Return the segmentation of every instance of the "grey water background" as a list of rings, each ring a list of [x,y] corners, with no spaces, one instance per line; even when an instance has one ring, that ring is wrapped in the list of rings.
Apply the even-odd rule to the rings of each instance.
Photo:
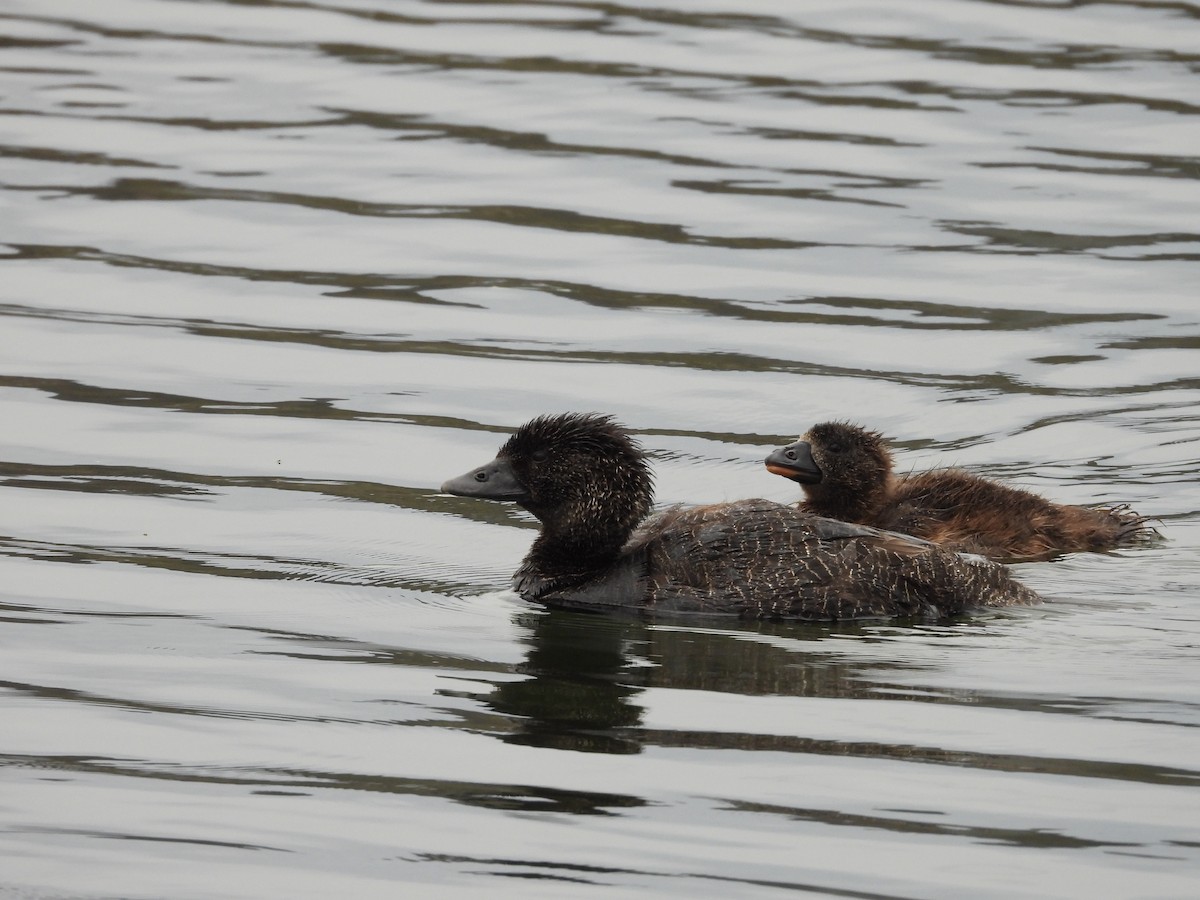
[[[27,898],[295,898],[433,896],[1195,897],[1200,891],[1200,296],[1200,5],[1184,2],[567,2],[2,0],[0,21],[0,896]],[[902,469],[958,464],[1071,503],[1128,503],[1161,521],[1157,545],[1016,567],[1051,602],[946,625],[696,627],[542,613],[505,589],[534,532],[516,509],[439,495],[440,482],[490,458],[509,431],[532,415],[570,410],[611,412],[635,430],[654,458],[660,503],[796,497],[794,485],[765,473],[762,456],[820,419],[851,418],[893,437]]]

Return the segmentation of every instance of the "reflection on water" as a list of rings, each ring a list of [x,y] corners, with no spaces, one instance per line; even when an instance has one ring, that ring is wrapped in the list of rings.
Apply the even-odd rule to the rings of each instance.
[[[1025,771],[1162,784],[1198,785],[1200,773],[1191,768],[1159,767],[1077,759],[947,750],[943,748],[732,730],[730,721],[720,721],[716,730],[649,729],[643,724],[639,694],[657,688],[775,697],[806,697],[976,705],[1041,713],[1070,712],[1039,698],[994,696],[976,690],[967,695],[901,688],[888,678],[901,670],[918,673],[922,667],[891,660],[865,666],[849,664],[822,648],[829,638],[869,638],[872,629],[858,625],[791,628],[783,624],[762,623],[736,632],[609,621],[590,616],[556,612],[527,619],[531,646],[525,661],[516,668],[527,680],[501,682],[484,701],[498,713],[519,719],[519,731],[505,735],[505,740],[521,744],[589,752],[632,753],[648,745],[717,749],[762,750],[899,759],[1020,772]],[[954,641],[956,626],[923,629],[929,638]],[[822,650],[806,654],[801,648],[809,641]]]
[[[624,630],[611,625],[556,615],[542,615],[532,621],[531,647],[524,662],[517,669],[529,679],[498,684],[486,701],[497,713],[520,720],[520,730],[506,737],[512,743],[585,752],[636,753],[640,749],[638,741],[621,737],[619,730],[638,725],[641,710],[636,704],[637,686],[623,683],[629,676]]]
[[[1192,896],[1197,858],[1197,520],[1197,184],[1194,4],[1032,4],[959,0],[869,6],[753,0],[733,6],[477,2],[220,2],[12,0],[0,11],[0,405],[0,697],[1,895],[178,897],[183,873],[202,867],[214,897],[394,897],[397,884],[447,895],[474,892],[760,895],[786,890],[853,897]],[[436,493],[522,420],[564,410],[613,412],[651,451],[662,504],[796,494],[761,467],[764,453],[825,419],[857,420],[894,438],[900,470],[959,464],[1075,504],[1127,503],[1160,521],[1164,540],[1144,548],[1023,565],[1018,573],[1053,602],[946,625],[672,625],[535,611],[502,589],[534,534],[524,512]]]

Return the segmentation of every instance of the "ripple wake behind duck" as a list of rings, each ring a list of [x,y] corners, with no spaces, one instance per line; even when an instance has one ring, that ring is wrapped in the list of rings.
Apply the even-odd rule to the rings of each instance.
[[[541,520],[542,530],[512,581],[521,596],[550,606],[605,611],[623,610],[823,621],[883,617],[936,617],[957,614],[974,607],[1031,604],[1041,599],[996,564],[971,559],[905,536],[810,515],[791,507],[759,499],[689,508],[674,507],[648,519],[653,496],[652,476],[644,453],[624,428],[605,415],[567,414],[537,417],[519,428],[490,462],[442,485],[445,493],[518,503]]]

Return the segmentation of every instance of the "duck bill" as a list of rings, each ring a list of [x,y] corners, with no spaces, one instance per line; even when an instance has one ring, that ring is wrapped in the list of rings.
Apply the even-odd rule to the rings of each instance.
[[[822,480],[823,474],[813,459],[810,445],[804,441],[797,442],[775,450],[765,459],[765,467],[771,472],[802,484],[816,484]]]
[[[440,492],[460,496],[512,502],[522,502],[529,499],[528,491],[517,478],[509,461],[501,456],[488,463],[447,481],[440,488]]]

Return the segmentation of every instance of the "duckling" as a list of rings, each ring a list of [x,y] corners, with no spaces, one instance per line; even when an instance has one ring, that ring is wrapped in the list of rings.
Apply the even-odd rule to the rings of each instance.
[[[842,421],[816,424],[799,441],[774,451],[765,459],[767,470],[800,483],[806,496],[798,508],[805,512],[913,535],[952,549],[1010,561],[1044,559],[1063,552],[1105,550],[1143,540],[1153,532],[1146,519],[1125,507],[1095,508],[1057,504],[1031,492],[1007,486],[960,469],[940,469],[896,477],[890,452],[881,434]]]
[[[872,617],[942,617],[976,607],[1037,603],[1038,595],[1012,578],[1004,568],[980,559],[973,560],[917,539],[805,513],[793,507],[758,499],[687,508],[675,506],[651,517],[654,481],[644,452],[624,427],[604,415],[570,413],[538,417],[521,426],[501,447],[495,459],[441,485],[443,493],[517,503],[541,521],[541,531],[513,578],[513,587],[522,597],[551,607],[658,614],[734,615],[751,619],[842,620]]]

